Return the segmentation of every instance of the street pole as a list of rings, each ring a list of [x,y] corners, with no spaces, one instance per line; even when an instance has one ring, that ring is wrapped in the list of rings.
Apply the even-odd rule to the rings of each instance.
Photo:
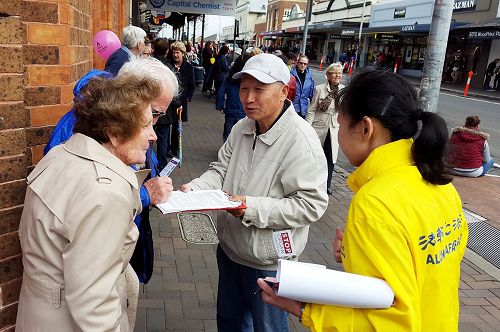
[[[196,41],[196,27],[198,19],[198,17],[196,16],[193,21],[193,35],[192,40],[193,38],[192,45],[194,47],[195,47]]]
[[[440,90],[442,74],[446,51],[449,32],[453,10],[454,0],[435,0],[432,22],[429,33],[427,48],[423,70],[423,74],[420,86],[419,106],[423,111],[432,112],[436,112]]]
[[[219,31],[218,40],[219,38],[218,44],[219,42],[219,48],[222,42],[221,41],[221,17],[222,16],[218,15],[219,19]]]
[[[366,0],[363,1],[362,13],[360,23],[358,38],[358,46],[356,49],[355,56],[354,65],[355,67],[358,62],[358,60],[359,50],[361,46],[361,37],[362,33],[364,16],[366,3]]]
[[[310,20],[311,16],[312,8],[312,0],[308,0],[306,10],[306,15],[304,25],[303,40],[300,53],[304,55],[305,55],[306,46],[307,40],[308,28],[308,24]]]
[[[203,49],[204,45],[204,36],[205,20],[205,14],[203,14],[202,17],[202,24],[201,29],[202,29],[201,33],[201,37],[200,44]],[[200,54],[200,59],[201,57],[201,52]]]

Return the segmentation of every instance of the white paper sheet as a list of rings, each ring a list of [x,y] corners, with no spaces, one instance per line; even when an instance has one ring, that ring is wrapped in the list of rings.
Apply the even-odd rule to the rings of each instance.
[[[228,196],[221,190],[202,190],[198,191],[190,191],[185,193],[180,191],[173,191],[167,202],[156,205],[162,212],[163,214],[172,213],[183,211],[206,210],[227,209],[240,207],[241,202],[234,201],[230,201]]]
[[[279,284],[277,295],[293,299],[304,302],[331,305],[354,308],[388,308],[393,304],[394,294],[388,283],[383,280],[375,278],[348,273],[326,269],[326,267],[321,265],[284,260],[279,260],[278,265],[277,277]]]

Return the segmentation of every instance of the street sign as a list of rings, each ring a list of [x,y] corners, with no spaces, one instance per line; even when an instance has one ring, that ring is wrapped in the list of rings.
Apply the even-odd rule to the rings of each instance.
[[[235,16],[236,0],[214,1],[198,0],[194,1],[174,0],[147,0],[147,7],[150,9],[161,10],[171,12],[202,14],[227,16]]]

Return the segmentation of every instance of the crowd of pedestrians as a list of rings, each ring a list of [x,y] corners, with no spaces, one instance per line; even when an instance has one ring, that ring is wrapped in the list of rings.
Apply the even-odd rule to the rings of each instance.
[[[290,50],[251,48],[238,55],[226,46],[209,41],[202,46],[161,38],[149,39],[141,28],[130,26],[123,30],[122,46],[109,57],[103,71],[93,70],[80,79],[74,90],[74,108],[57,123],[42,160],[30,174],[20,229],[24,268],[16,330],[21,331],[130,331],[134,326],[139,284],[148,282],[153,271],[154,254],[149,215],[150,207],[168,200],[173,190],[171,178],[158,175],[173,155],[182,158],[179,138],[196,88],[195,67],[204,67],[204,80],[200,91],[216,97],[215,109],[224,114],[223,142],[217,158],[203,175],[178,188],[182,191],[220,189],[244,204],[244,208],[218,211],[218,264],[217,325],[219,331],[288,331],[288,312],[298,316],[311,330],[458,330],[458,285],[460,269],[468,232],[460,201],[443,160],[448,134],[444,120],[436,114],[423,112],[417,106],[415,89],[393,72],[367,71],[356,74],[348,86],[341,84],[344,63],[331,63],[326,70],[326,81],[315,83],[309,68],[309,57]],[[331,183],[339,146],[356,170],[346,181],[355,193],[348,215],[345,233],[337,229],[334,247],[335,256],[348,272],[385,279],[396,295],[394,303],[389,309],[356,309],[301,302],[279,297],[261,278],[276,276],[278,259],[298,260],[306,245],[310,225],[319,220],[326,211],[330,194],[335,190]],[[476,126],[468,122],[463,132],[480,136],[477,118]],[[290,250],[282,251],[276,241],[285,237],[290,239]],[[254,295],[256,284],[264,290],[261,296]],[[438,254],[455,243],[444,258]],[[492,162],[483,159],[481,173]]]

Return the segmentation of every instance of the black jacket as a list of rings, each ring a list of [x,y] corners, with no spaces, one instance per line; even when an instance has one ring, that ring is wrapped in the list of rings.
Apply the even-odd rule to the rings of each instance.
[[[179,95],[175,97],[169,107],[166,115],[159,118],[158,120],[158,124],[163,125],[171,124],[178,120],[176,112],[177,109],[181,104],[183,108],[182,117],[182,122],[188,122],[187,106],[188,102],[187,101],[192,99],[196,85],[195,86],[194,67],[184,59],[182,64],[178,70],[175,67],[172,61],[168,67],[176,74],[179,84]]]

